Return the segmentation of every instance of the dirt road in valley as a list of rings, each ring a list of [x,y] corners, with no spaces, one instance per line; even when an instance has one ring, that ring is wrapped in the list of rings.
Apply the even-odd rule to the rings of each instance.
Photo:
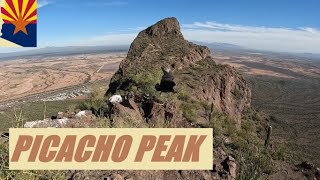
[[[119,64],[124,57],[125,59],[125,54],[119,53],[106,53],[108,54],[78,55],[51,57],[34,57],[0,62],[0,107],[21,101],[29,101],[39,99],[63,92],[75,90],[82,88],[95,81],[108,81],[117,69]]]

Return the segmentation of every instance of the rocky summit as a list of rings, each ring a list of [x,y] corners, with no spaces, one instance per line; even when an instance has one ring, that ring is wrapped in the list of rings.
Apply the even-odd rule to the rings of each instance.
[[[190,98],[214,106],[214,111],[225,113],[230,116],[240,119],[242,112],[250,106],[251,98],[251,92],[244,78],[233,68],[229,66],[216,64],[212,58],[212,54],[207,47],[198,45],[185,40],[181,32],[179,23],[175,17],[164,19],[142,31],[138,35],[131,45],[126,58],[121,63],[119,69],[112,78],[107,93],[109,95],[125,91],[143,92],[147,92],[153,95],[155,90],[154,85],[160,81],[161,77],[161,67],[165,66],[169,68],[173,71],[177,83],[178,93],[184,93],[190,95]]]
[[[250,107],[251,101],[251,92],[245,79],[233,68],[227,65],[217,64],[213,59],[209,48],[195,44],[185,40],[181,32],[179,23],[176,18],[166,18],[140,32],[131,45],[126,58],[122,61],[118,70],[112,78],[105,96],[124,95],[129,93],[131,98],[127,98],[127,102],[118,103],[114,105],[114,115],[112,119],[112,126],[130,128],[134,127],[181,128],[191,127],[195,128],[208,127],[214,128],[215,143],[219,142],[214,149],[213,171],[137,171],[133,174],[126,171],[116,174],[120,177],[130,176],[139,179],[235,179],[239,168],[237,159],[229,154],[235,154],[231,148],[226,153],[221,146],[225,145],[239,147],[232,144],[240,139],[236,138],[235,132],[241,132],[241,121]],[[233,138],[229,138],[224,134],[234,134]],[[169,88],[160,86],[170,86]]]

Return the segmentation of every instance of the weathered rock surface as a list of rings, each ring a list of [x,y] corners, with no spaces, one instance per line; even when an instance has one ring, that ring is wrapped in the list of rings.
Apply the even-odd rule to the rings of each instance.
[[[24,128],[83,128],[96,127],[96,117],[91,113],[93,112],[86,110],[88,111],[70,112],[59,112],[58,111],[57,116],[52,116],[51,118],[47,118],[43,120],[31,121],[27,122],[24,124]]]
[[[206,47],[194,44],[185,40],[180,30],[179,22],[174,18],[167,18],[142,31],[133,42],[126,58],[121,63],[118,71],[112,78],[107,94],[113,94],[120,90],[130,90],[134,87],[138,87],[142,85],[138,82],[137,77],[142,77],[146,79],[150,76],[154,78],[158,77],[162,66],[170,67],[174,72],[175,77],[178,82],[178,87],[186,86],[188,91],[193,95],[192,97],[200,101],[205,101],[209,103],[213,103],[216,111],[222,112],[239,119],[243,111],[250,106],[251,100],[251,92],[245,80],[237,73],[235,69],[228,66],[216,65],[211,56],[210,50]],[[147,88],[154,88],[155,82],[143,84],[143,86],[150,86]]]
[[[251,100],[251,92],[245,80],[234,68],[224,65],[217,65],[212,59],[210,50],[207,47],[196,45],[185,40],[180,30],[179,22],[174,18],[167,18],[142,31],[132,43],[127,56],[121,63],[119,69],[112,78],[106,95],[120,94],[126,92],[135,90],[138,94],[148,93],[152,96],[156,94],[155,87],[156,83],[159,83],[162,75],[161,67],[167,67],[173,70],[173,74],[179,91],[186,91],[192,101],[213,104],[215,111],[221,112],[237,119],[240,125],[240,118],[244,110],[250,106]],[[197,122],[190,122],[185,120],[182,116],[181,109],[181,105],[184,101],[171,101],[173,95],[164,93],[160,95],[161,102],[155,101],[151,106],[149,117],[145,119],[145,112],[140,108],[130,108],[117,103],[116,107],[117,111],[114,121],[117,127],[124,127],[128,126],[139,127],[197,127]],[[126,171],[110,173],[107,178],[117,177],[139,179],[236,179],[237,164],[236,160],[225,153],[224,154],[219,151],[214,151],[214,156],[219,158],[214,161],[215,167],[215,171],[136,171]],[[202,117],[203,112],[195,112],[200,114],[197,118]],[[206,120],[205,115],[202,119]]]
[[[167,18],[142,31],[132,43],[126,58],[121,63],[119,69],[112,79],[109,88],[108,93],[114,93],[120,89],[126,89],[134,84],[133,76],[142,73],[150,73],[154,74],[157,69],[159,72],[162,65],[175,69],[179,69],[183,67],[188,67],[190,63],[196,62],[210,56],[210,50],[206,47],[202,46],[198,46],[183,39],[178,21],[174,18]]]

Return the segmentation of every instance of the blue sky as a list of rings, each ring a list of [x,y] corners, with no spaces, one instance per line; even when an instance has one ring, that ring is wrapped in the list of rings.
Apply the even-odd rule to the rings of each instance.
[[[139,0],[38,0],[39,9],[38,12],[38,42],[40,47],[55,46],[86,45],[112,45],[129,44],[141,29],[145,28],[163,18],[172,16],[177,17],[180,22],[184,36],[189,40],[197,41],[230,43],[250,48],[279,51],[320,53],[320,0],[314,0],[196,0],[163,0],[159,1]]]

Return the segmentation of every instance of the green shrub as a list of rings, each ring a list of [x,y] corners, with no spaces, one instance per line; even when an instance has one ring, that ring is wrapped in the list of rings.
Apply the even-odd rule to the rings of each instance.
[[[269,152],[265,150],[262,139],[259,139],[255,131],[255,124],[252,119],[248,119],[242,120],[241,128],[237,127],[237,121],[221,113],[214,112],[210,120],[210,127],[213,128],[214,137],[213,138],[213,144],[215,148],[219,147],[223,147],[228,148],[224,151],[227,152],[232,153],[239,164],[239,170],[237,174],[237,179],[243,180],[252,179],[258,179],[264,173],[270,174],[273,170],[273,164],[271,156]],[[231,142],[225,145],[223,139],[227,136],[229,137]]]
[[[111,128],[111,122],[109,118],[103,117],[98,117],[97,122],[97,128]]]
[[[182,111],[182,114],[185,119],[189,122],[191,123],[195,123],[197,120],[197,105],[189,103],[182,103],[181,107]]]
[[[178,93],[178,97],[177,95],[178,100],[184,101],[185,102],[189,102],[191,99],[191,94],[187,91],[185,87],[180,87]]]
[[[156,123],[154,128],[168,128],[170,126],[170,122],[167,121],[163,119],[158,119],[157,118]]]
[[[288,149],[286,145],[284,144],[277,144],[275,147],[275,152],[272,153],[272,158],[275,160],[284,160],[287,156]]]
[[[253,132],[254,130],[254,123],[250,121],[246,120],[243,120],[241,123],[241,128],[246,132]]]
[[[134,87],[142,92],[152,94],[156,94],[155,84],[160,83],[160,82],[162,75],[162,71],[160,70],[152,72],[148,71],[142,71],[135,75],[130,79],[132,79],[134,83]]]
[[[233,94],[236,100],[240,100],[242,97],[241,93],[238,89],[234,87],[231,93]]]
[[[135,119],[136,118],[131,116],[127,114],[125,115],[124,115],[120,117],[118,116],[114,117],[113,122],[113,126],[111,127],[116,128],[142,128],[146,126]]]
[[[252,150],[246,150],[242,149],[237,152],[236,157],[240,166],[239,165],[239,169],[236,180],[237,179],[242,180],[251,180],[259,179],[260,176],[264,173],[269,174],[273,171],[272,162],[272,158],[267,155],[269,154],[261,153],[256,154],[252,153]]]
[[[90,88],[90,93],[87,100],[79,105],[79,108],[83,110],[91,110],[96,116],[103,117],[107,106],[106,102],[107,98],[106,99],[105,94],[106,90],[101,85],[97,84],[92,84]]]
[[[212,127],[215,135],[222,135],[222,134],[227,136],[231,136],[237,132],[236,121],[233,119],[221,113],[215,112],[212,114],[209,124],[210,122],[210,127]]]

